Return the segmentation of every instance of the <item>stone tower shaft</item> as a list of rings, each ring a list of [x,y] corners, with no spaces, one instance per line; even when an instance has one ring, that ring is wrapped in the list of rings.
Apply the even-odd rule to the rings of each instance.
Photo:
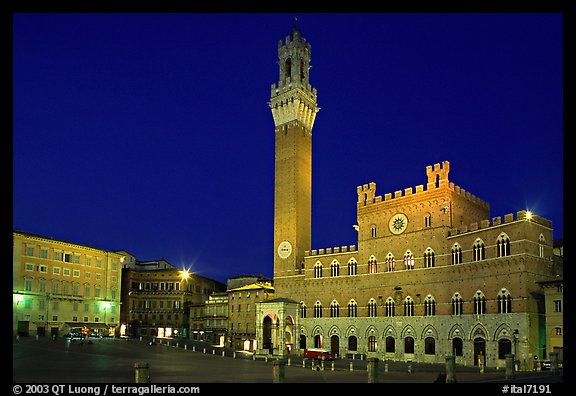
[[[303,265],[305,252],[311,248],[312,130],[316,114],[319,110],[316,101],[316,89],[312,88],[309,82],[310,56],[311,46],[302,36],[295,25],[290,34],[278,42],[278,55],[279,77],[278,85],[272,83],[270,105],[275,125],[275,181],[274,214],[274,274],[276,290],[278,294],[278,280],[286,276],[299,275]]]

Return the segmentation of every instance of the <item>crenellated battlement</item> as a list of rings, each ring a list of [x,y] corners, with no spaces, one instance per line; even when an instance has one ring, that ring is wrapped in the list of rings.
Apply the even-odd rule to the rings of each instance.
[[[305,257],[313,256],[328,255],[334,254],[351,253],[357,253],[357,249],[356,245],[350,245],[348,246],[344,246],[336,247],[321,249],[316,249],[309,251],[305,251]]]
[[[387,193],[383,196],[376,196],[376,184],[373,182],[357,187],[358,200],[357,203],[358,207],[361,207],[379,203],[383,201],[390,201],[425,193],[441,188],[445,188],[486,209],[489,209],[489,203],[481,199],[448,180],[448,175],[450,168],[449,161],[445,161],[440,164],[434,164],[434,166],[427,166],[426,171],[428,182],[425,190],[423,185],[418,185],[414,188],[410,187],[403,190],[398,190],[393,193]]]
[[[456,227],[449,231],[448,236],[453,236],[475,231],[480,230],[484,230],[488,228],[518,221],[530,221],[551,228],[553,223],[549,220],[533,214],[528,215],[529,211],[523,210],[517,212],[515,216],[513,213],[506,214],[503,219],[499,216],[493,217],[491,220],[487,219],[467,225]]]

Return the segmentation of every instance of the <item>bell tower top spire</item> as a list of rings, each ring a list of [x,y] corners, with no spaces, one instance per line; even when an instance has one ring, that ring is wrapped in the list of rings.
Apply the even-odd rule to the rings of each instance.
[[[311,132],[316,114],[319,110],[316,102],[317,92],[310,84],[309,79],[311,46],[301,34],[296,17],[292,30],[283,40],[278,40],[278,56],[279,76],[278,83],[271,86],[271,99],[269,103],[273,114],[276,127],[297,119]],[[302,105],[302,108],[287,105],[296,101]],[[296,111],[284,111],[293,107]]]

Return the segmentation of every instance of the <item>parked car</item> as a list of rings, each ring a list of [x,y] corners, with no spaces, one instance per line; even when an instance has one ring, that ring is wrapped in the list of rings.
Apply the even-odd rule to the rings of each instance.
[[[551,364],[550,360],[543,360],[541,363],[541,370],[550,370],[551,368]]]

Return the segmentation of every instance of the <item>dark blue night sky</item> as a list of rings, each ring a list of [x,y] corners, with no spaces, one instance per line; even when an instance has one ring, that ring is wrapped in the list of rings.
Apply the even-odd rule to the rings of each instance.
[[[313,130],[313,249],[356,244],[356,186],[375,181],[378,196],[426,183],[425,167],[447,160],[451,163],[450,181],[490,203],[493,217],[528,209],[554,222],[554,240],[563,239],[563,21],[561,13],[229,13],[137,13],[16,13],[13,20],[13,228],[108,250],[127,250],[142,260],[164,258],[173,264],[221,281],[243,274],[273,275],[274,123],[268,106],[271,84],[278,82],[277,42],[289,33],[297,16],[299,28],[312,47],[310,81],[318,91],[319,112]]]

